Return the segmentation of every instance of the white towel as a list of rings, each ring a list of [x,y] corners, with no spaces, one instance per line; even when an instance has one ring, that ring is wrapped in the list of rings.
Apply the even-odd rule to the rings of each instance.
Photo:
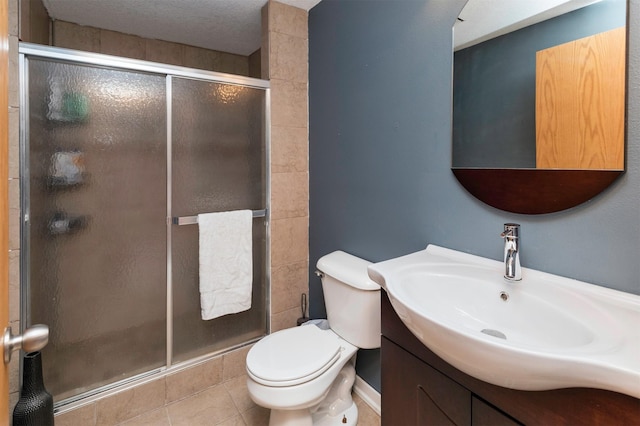
[[[251,304],[253,274],[252,261],[252,210],[240,210],[226,212],[203,214],[198,215],[199,235],[199,262],[201,313],[203,320],[208,320],[224,315],[250,310]]]

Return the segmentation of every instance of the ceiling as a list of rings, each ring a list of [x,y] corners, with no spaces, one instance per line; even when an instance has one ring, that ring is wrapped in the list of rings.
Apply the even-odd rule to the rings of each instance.
[[[261,47],[261,9],[268,0],[42,0],[52,19],[67,21],[82,25],[111,30],[147,38],[176,42],[199,47],[243,55],[249,55]],[[321,0],[277,0],[308,11]]]
[[[245,55],[249,55],[259,49],[261,44],[261,10],[268,0],[42,0],[51,18],[135,35],[147,38],[176,42],[209,49]],[[573,10],[600,0],[469,0],[459,17],[464,20],[455,23],[455,48],[459,49]],[[322,0],[276,0],[308,11]]]
[[[461,49],[518,29],[561,15],[599,1],[599,0],[474,0],[469,0],[459,15],[459,19],[454,26],[454,49]]]

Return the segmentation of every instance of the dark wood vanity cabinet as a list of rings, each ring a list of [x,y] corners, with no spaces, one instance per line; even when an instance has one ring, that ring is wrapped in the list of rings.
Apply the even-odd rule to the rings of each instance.
[[[457,425],[506,426],[522,424],[531,425],[604,425],[608,426],[627,425],[640,425],[640,400],[629,396],[602,390],[581,388],[531,392],[508,389],[486,383],[465,374],[447,363],[425,347],[402,323],[383,291],[382,300],[382,424],[386,426],[437,425]]]
[[[382,379],[383,394],[382,403],[383,423],[389,425],[407,425],[411,424],[420,425],[467,425],[471,424],[470,411],[471,393],[466,389],[404,350],[386,338],[383,338],[381,353],[382,357],[383,374]]]
[[[383,380],[382,385],[382,421],[384,425],[425,425],[458,426],[481,425],[491,426],[520,424],[509,416],[477,397],[472,392],[386,338],[383,338],[382,349]]]

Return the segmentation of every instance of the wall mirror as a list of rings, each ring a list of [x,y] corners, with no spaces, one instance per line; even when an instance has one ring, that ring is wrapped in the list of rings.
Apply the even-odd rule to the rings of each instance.
[[[624,172],[626,128],[626,28],[627,0],[469,0],[454,26],[454,62],[452,172],[470,193],[491,206],[514,213],[539,214],[560,211],[585,202],[605,189]]]

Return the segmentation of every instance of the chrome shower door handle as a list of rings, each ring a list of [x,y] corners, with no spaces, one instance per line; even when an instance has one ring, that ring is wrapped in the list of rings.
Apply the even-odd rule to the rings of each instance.
[[[5,328],[3,340],[4,356],[4,363],[8,364],[11,359],[12,353],[17,350],[22,349],[26,352],[33,352],[38,351],[45,347],[48,342],[49,336],[49,329],[48,325],[38,324],[26,329],[22,335],[12,335],[10,327]]]

